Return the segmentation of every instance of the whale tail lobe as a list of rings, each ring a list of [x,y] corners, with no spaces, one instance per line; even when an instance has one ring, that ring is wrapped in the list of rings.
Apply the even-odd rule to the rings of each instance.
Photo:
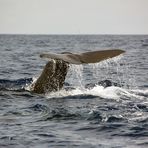
[[[94,51],[86,52],[78,54],[76,53],[65,52],[60,54],[51,53],[47,54],[41,54],[40,56],[41,58],[54,59],[62,60],[70,64],[82,64],[95,63],[111,58],[115,57],[125,52],[125,51],[118,49],[114,49],[112,50],[108,50]]]

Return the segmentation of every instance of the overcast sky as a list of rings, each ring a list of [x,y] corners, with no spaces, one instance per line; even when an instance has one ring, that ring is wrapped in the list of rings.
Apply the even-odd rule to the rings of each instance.
[[[148,0],[0,0],[0,33],[27,34],[148,34]]]

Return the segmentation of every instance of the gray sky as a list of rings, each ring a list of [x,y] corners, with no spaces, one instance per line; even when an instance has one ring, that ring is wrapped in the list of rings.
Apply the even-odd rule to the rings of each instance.
[[[0,33],[13,33],[19,34],[17,33],[26,34],[148,34],[148,0],[0,0]]]

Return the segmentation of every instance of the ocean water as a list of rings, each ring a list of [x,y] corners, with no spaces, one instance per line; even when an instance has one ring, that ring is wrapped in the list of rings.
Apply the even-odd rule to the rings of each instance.
[[[0,148],[75,148],[148,148],[148,36],[141,35],[137,36],[129,35],[125,36],[109,35],[0,35]],[[34,94],[29,91],[29,87],[33,80],[37,79],[47,61],[39,58],[40,53],[54,52],[57,53],[69,51],[70,52],[81,52],[105,49],[111,49],[113,48],[124,49],[126,53],[118,57],[95,64],[81,65],[71,65],[66,80],[66,84],[63,89],[58,92],[50,93],[43,95]],[[113,85],[107,87],[105,82],[109,82]]]

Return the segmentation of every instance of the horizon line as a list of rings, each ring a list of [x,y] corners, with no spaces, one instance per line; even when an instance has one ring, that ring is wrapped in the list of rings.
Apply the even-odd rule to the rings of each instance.
[[[48,34],[46,33],[0,33],[0,35],[124,35],[122,36],[127,35],[138,35],[136,36],[141,35],[148,35],[148,34],[136,33],[134,34],[130,33],[126,33],[119,34],[117,33],[113,34],[109,33],[107,34],[103,33],[105,34],[101,33],[100,34],[94,33],[64,33],[66,34],[62,33],[58,33],[60,34],[56,33],[55,34],[53,33]]]

